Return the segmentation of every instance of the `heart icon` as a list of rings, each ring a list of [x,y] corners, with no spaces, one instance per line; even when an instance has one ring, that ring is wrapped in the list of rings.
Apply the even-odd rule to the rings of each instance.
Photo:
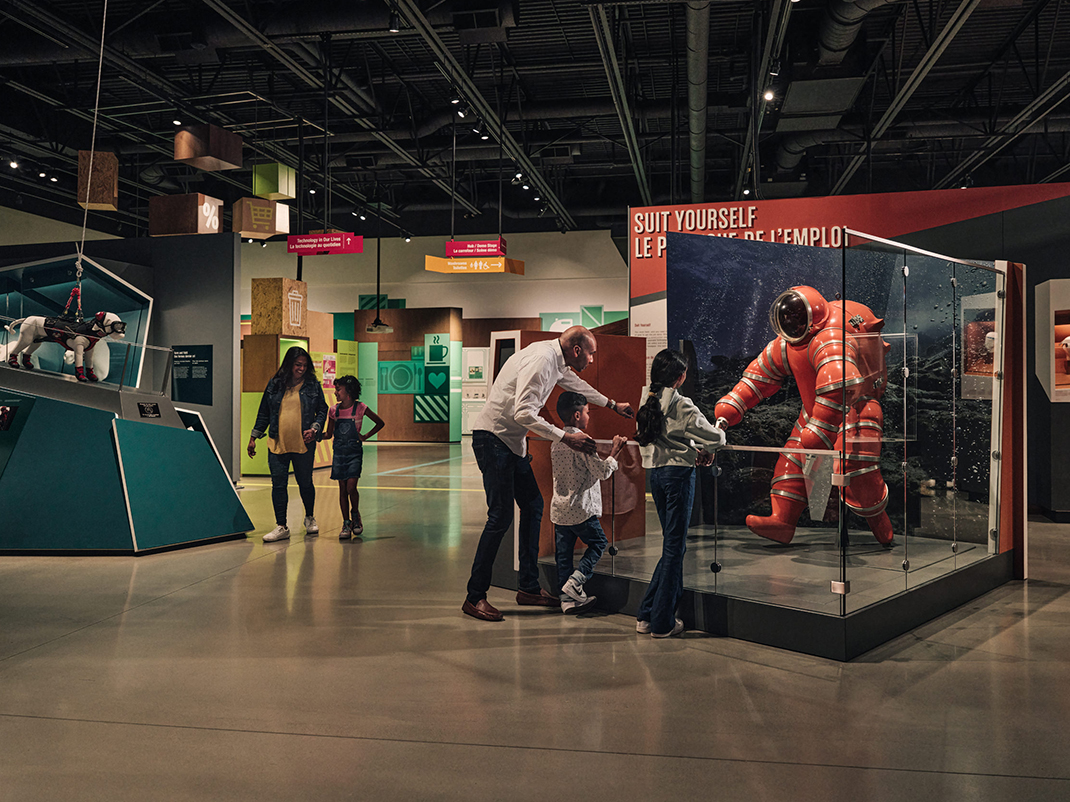
[[[427,381],[436,389],[440,389],[446,381],[446,374],[441,372],[427,373]]]

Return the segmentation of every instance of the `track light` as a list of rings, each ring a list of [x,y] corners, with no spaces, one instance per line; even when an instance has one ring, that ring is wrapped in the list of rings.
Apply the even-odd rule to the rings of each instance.
[[[484,141],[486,141],[490,139],[490,135],[487,131],[483,131],[480,135],[480,139]]]
[[[17,169],[19,168],[19,164],[17,160],[13,159],[9,161],[9,165],[11,169]]]
[[[780,61],[775,59],[771,62],[770,66],[769,71],[770,76],[777,76],[780,71]]]
[[[39,172],[39,177],[42,178],[46,178],[47,176],[47,174],[46,173],[42,171],[43,172]]]
[[[390,12],[388,32],[395,33],[400,32],[401,24],[400,16],[395,6]]]
[[[476,119],[472,126],[473,133],[482,134],[483,124],[482,120]]]
[[[405,243],[410,243],[412,238],[411,235],[406,234],[404,238]]]
[[[515,173],[515,178],[520,180],[523,176],[523,172],[518,168]]]
[[[459,104],[456,111],[458,117],[463,119],[468,115],[469,111],[468,107],[464,104]]]
[[[524,179],[521,184],[523,190],[530,190],[530,182],[528,179]]]
[[[764,100],[768,102],[773,100],[775,96],[772,89],[767,89],[763,95]]]
[[[266,248],[268,245],[267,241],[265,240],[261,242],[261,246],[262,248]]]
[[[58,182],[59,179],[55,176],[51,176],[49,180],[54,183]]]
[[[456,90],[452,90],[449,101],[453,105],[459,105],[461,102],[461,98]]]
[[[743,195],[748,196],[751,194],[751,190],[749,188],[745,188],[743,191]]]
[[[537,189],[536,192],[532,199],[535,201],[540,201],[541,199],[541,195]]]
[[[177,126],[181,126],[182,124],[181,120],[177,118],[176,118],[172,120],[173,125]]]
[[[315,188],[310,188],[308,191],[308,193],[313,195],[317,193],[316,192]]]
[[[254,241],[254,239],[252,238],[248,238],[247,241],[247,243],[252,244]]]

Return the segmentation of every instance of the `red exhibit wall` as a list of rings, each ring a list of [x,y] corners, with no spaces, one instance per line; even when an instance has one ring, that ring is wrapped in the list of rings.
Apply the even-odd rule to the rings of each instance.
[[[629,233],[630,297],[636,299],[666,291],[665,246],[667,233],[676,232],[839,248],[844,227],[884,238],[891,238],[1050,200],[1070,196],[1070,183],[1064,183],[812,198],[630,208],[628,217]]]

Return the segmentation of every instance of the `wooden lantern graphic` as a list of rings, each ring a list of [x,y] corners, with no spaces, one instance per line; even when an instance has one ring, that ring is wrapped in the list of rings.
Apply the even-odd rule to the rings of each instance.
[[[115,154],[109,152],[80,150],[78,158],[78,184],[77,197],[79,205],[86,209],[106,211],[118,211],[118,160]],[[92,172],[90,172],[90,162],[92,156]]]
[[[218,171],[242,168],[242,141],[241,137],[214,125],[202,124],[181,127],[176,133],[174,144],[174,159],[178,161],[206,171]]]
[[[296,171],[287,165],[275,162],[272,163],[253,165],[253,194],[258,197],[271,200],[284,200],[296,198]]]

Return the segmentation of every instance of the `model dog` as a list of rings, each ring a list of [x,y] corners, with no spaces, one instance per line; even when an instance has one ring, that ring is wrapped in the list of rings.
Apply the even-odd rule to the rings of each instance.
[[[82,382],[99,380],[92,368],[84,365],[84,356],[101,338],[108,337],[115,340],[125,339],[125,324],[116,314],[108,312],[98,312],[95,316],[84,321],[77,321],[70,318],[56,317],[30,316],[13,322],[5,328],[12,333],[18,327],[18,341],[8,350],[7,361],[11,367],[19,368],[18,354],[22,354],[22,368],[34,369],[29,356],[44,342],[56,343],[73,352],[76,378]]]

